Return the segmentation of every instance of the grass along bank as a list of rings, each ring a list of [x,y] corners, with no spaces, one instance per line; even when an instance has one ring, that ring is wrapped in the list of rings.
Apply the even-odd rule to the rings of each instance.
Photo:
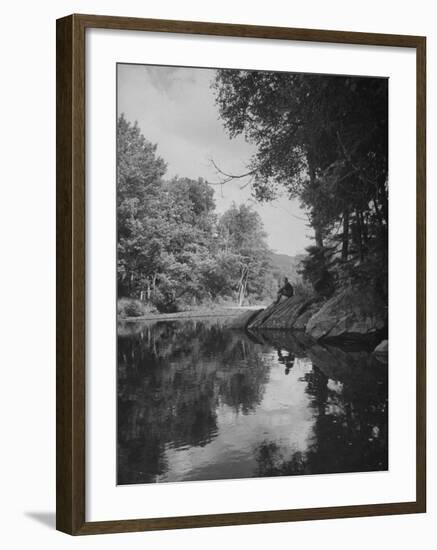
[[[119,321],[123,321],[132,322],[146,320],[168,320],[190,318],[215,317],[234,317],[247,310],[256,310],[265,307],[265,304],[240,306],[231,303],[227,304],[213,304],[194,306],[179,312],[167,313],[161,313],[155,308],[137,299],[122,298],[117,301],[117,317]]]

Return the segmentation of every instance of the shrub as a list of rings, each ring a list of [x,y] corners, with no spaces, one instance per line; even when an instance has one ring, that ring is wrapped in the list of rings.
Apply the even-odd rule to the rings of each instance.
[[[294,291],[294,295],[297,296],[304,298],[307,300],[314,298],[315,293],[313,288],[311,284],[306,281],[301,280],[294,283],[293,284]]]
[[[173,313],[179,311],[179,305],[177,302],[173,291],[169,290],[164,284],[162,289],[157,287],[153,293],[152,300],[153,304],[157,310],[161,313]]]
[[[138,299],[130,298],[120,298],[117,303],[117,313],[119,317],[123,318],[136,317],[140,317],[148,313],[156,312],[156,307],[146,304]]]

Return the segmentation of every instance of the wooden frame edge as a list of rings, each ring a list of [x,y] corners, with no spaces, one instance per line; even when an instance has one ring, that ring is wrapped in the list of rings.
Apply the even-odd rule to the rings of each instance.
[[[317,508],[239,513],[188,516],[160,518],[87,522],[74,534],[79,535],[108,534],[148,531],[180,529],[212,527],[275,523],[333,519],[342,519],[388,515],[412,514],[422,512],[416,502],[382,504]]]
[[[426,512],[426,227],[426,37],[398,35],[212,23],[74,14],[57,20],[56,44],[57,54],[56,78],[57,82],[56,107],[57,122],[56,161],[57,196],[56,205],[57,243],[57,299],[56,439],[56,492],[57,500],[56,529],[71,535],[80,535],[217,526],[285,522],[416,513]],[[417,106],[417,306],[416,501],[410,502],[286,510],[91,522],[85,521],[85,267],[85,28],[100,28],[291,40],[416,48]]]
[[[426,37],[418,37],[416,47],[416,186],[416,231],[416,298],[417,302],[416,339],[416,498],[420,512],[426,512],[427,498],[426,475],[427,466],[426,447],[426,409],[427,405],[426,380]]]
[[[56,492],[57,500],[56,529],[71,534],[76,534],[85,523],[85,70],[84,42],[77,18],[70,16],[57,21],[56,37],[57,59],[56,78],[57,82],[56,107],[57,122],[56,161],[57,194],[56,207],[57,229],[57,262],[56,275],[57,339],[56,398],[57,415],[56,424]]]
[[[338,30],[326,30],[269,26],[248,25],[242,24],[193,21],[153,19],[129,17],[91,15],[87,14],[74,14],[71,16],[81,27],[88,27],[121,30],[164,32],[232,37],[256,38],[323,42],[324,43],[333,43],[371,45],[380,45],[415,48],[423,37],[411,35],[388,34],[344,31]]]
[[[56,529],[69,533],[73,531],[71,519],[72,515],[72,503],[69,497],[72,485],[72,467],[71,463],[72,449],[70,426],[73,412],[69,389],[71,377],[68,359],[71,354],[71,344],[69,336],[71,332],[71,302],[68,297],[72,290],[71,261],[72,248],[71,237],[71,197],[72,183],[69,174],[72,164],[71,126],[72,122],[71,103],[72,87],[68,77],[72,71],[72,57],[71,53],[72,41],[72,21],[62,20],[57,22],[56,51],[56,79],[57,83],[56,104],[56,261],[56,393]]]

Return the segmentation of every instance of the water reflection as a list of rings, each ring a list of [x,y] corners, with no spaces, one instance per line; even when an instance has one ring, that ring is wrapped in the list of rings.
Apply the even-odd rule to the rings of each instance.
[[[387,469],[387,368],[368,351],[347,350],[315,343],[303,334],[280,331],[246,333],[228,330],[221,320],[191,320],[123,325],[119,327],[118,348],[118,484],[343,472]]]

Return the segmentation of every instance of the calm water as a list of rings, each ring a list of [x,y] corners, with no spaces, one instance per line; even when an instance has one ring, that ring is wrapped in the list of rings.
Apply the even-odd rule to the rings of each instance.
[[[363,350],[348,350],[318,344],[299,333],[268,331],[249,334],[226,329],[225,320],[209,319],[126,324],[119,327],[118,350],[118,483],[123,484],[344,472],[386,470],[388,465],[387,448],[387,365],[376,360],[370,352]]]

